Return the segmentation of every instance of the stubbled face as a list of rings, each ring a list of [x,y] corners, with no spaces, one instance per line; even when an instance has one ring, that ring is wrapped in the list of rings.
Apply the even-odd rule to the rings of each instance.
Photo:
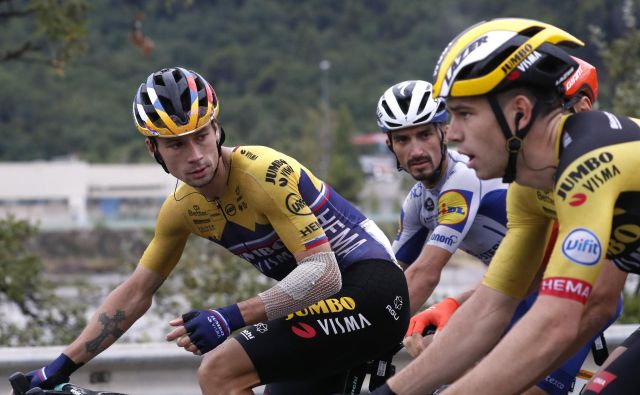
[[[464,98],[449,98],[447,103],[450,114],[450,121],[448,137],[451,142],[457,143],[457,151],[469,157],[468,167],[474,169],[480,179],[488,179],[502,177],[507,166],[508,154],[505,148],[505,139],[488,101],[485,97],[468,97]]]
[[[442,155],[441,150],[440,133],[436,124],[427,124],[393,131],[389,135],[393,150],[402,168],[410,174],[415,180],[422,181],[429,180],[440,163]]]
[[[213,126],[209,125],[197,132],[183,136],[172,138],[156,138],[158,149],[170,173],[180,180],[189,185],[197,188],[206,186],[211,182],[214,177],[219,158],[218,154],[217,143],[217,126],[214,122]]]

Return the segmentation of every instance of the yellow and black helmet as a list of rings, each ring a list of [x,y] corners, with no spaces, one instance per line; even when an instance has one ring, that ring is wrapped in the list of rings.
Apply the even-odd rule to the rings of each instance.
[[[584,43],[572,35],[552,25],[534,20],[518,18],[500,18],[476,24],[464,31],[453,40],[442,53],[434,71],[434,95],[442,97],[456,97],[473,96],[499,92],[515,85],[527,85],[544,89],[556,89],[569,77],[578,66],[575,60],[557,46],[581,47]]]
[[[219,104],[216,94],[212,87],[205,79],[195,72],[179,67],[173,67],[160,70],[149,75],[145,83],[141,84],[136,93],[133,103],[133,116],[137,128],[143,135],[151,137],[176,137],[192,133],[201,129],[217,118],[219,110]]]

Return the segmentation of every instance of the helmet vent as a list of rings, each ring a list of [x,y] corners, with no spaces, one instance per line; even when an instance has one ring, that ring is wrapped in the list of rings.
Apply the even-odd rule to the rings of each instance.
[[[421,113],[426,107],[430,95],[424,94],[420,102],[419,107],[417,111],[417,113]]]
[[[394,113],[392,112],[385,99],[385,101],[382,102],[382,105],[388,116],[393,118],[395,119]]]
[[[151,99],[150,98],[146,90],[140,92],[140,96],[142,100],[142,104],[147,105],[152,105]]]
[[[429,113],[414,121],[412,121],[416,124],[418,124],[427,120],[433,114]]]
[[[140,116],[137,111],[134,111],[134,115],[136,120],[136,123],[141,126],[145,125],[145,123]]]
[[[180,113],[190,111],[191,107],[191,99],[189,90],[187,89],[188,90],[184,90],[180,96],[180,99],[182,108],[180,112]]]
[[[176,109],[174,107],[172,102],[167,98],[162,96],[158,96],[159,100],[165,112],[169,115],[174,114],[176,113]]]
[[[537,69],[543,72],[548,73],[552,75],[561,74],[563,70],[567,69],[567,65],[562,63],[550,56],[546,57],[537,63]]]
[[[182,75],[178,69],[174,68],[172,71],[172,75],[175,82],[178,83],[182,80],[183,76]]]
[[[408,97],[398,98],[397,102],[401,109],[403,113],[403,114],[407,114],[409,109],[411,98],[411,96]]]
[[[531,27],[526,29],[520,32],[519,34],[524,36],[531,37],[535,36],[538,33],[543,30],[543,27],[537,26],[533,26]]]
[[[164,122],[160,119],[159,115],[154,111],[152,112],[147,112],[147,115],[152,123],[156,124],[160,126],[164,126]]]

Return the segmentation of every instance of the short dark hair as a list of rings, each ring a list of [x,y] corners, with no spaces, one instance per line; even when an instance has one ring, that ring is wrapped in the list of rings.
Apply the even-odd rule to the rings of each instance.
[[[558,93],[551,91],[538,88],[533,86],[521,85],[503,91],[497,94],[498,103],[502,106],[507,102],[519,95],[524,95],[535,104],[540,105],[539,114],[541,116],[546,116],[555,110],[563,108],[563,104],[562,99]]]

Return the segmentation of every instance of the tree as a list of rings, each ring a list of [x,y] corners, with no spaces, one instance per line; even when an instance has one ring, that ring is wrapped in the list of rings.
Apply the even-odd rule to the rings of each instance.
[[[88,8],[87,0],[38,0],[22,1],[0,0],[0,23],[8,27],[0,54],[0,62],[17,61],[31,62],[48,64],[55,70],[61,73],[68,62],[76,56],[84,51],[86,46],[85,39],[86,35],[85,24]],[[29,27],[28,31],[34,32],[26,37],[15,35],[11,31],[19,33],[25,29],[13,29],[16,25]]]
[[[342,106],[338,112],[332,138],[332,151],[327,182],[331,185],[344,197],[352,202],[357,202],[359,193],[361,191],[364,180],[364,175],[353,145],[350,138],[354,135],[355,130],[353,118],[346,107]]]
[[[633,1],[625,0],[622,12],[622,21],[625,28],[625,33],[622,37],[616,38],[609,42],[603,31],[592,25],[593,40],[604,63],[605,79],[609,81],[607,94],[612,105],[612,110],[617,113],[636,117],[640,115],[640,32],[637,28],[637,23],[634,13]]]
[[[267,279],[247,262],[235,256],[208,240],[193,236],[189,240],[181,259],[170,276],[156,294],[154,312],[166,315],[171,319],[194,308],[215,308],[250,298],[273,285],[274,281]]]
[[[29,242],[37,233],[37,228],[24,221],[9,217],[0,221],[0,305],[4,307],[0,312],[0,343],[6,346],[27,345],[43,345],[67,343],[73,339],[73,334],[78,333],[85,326],[84,307],[79,303],[72,300],[63,300],[54,293],[55,285],[46,279],[42,262],[39,257],[30,251]]]

